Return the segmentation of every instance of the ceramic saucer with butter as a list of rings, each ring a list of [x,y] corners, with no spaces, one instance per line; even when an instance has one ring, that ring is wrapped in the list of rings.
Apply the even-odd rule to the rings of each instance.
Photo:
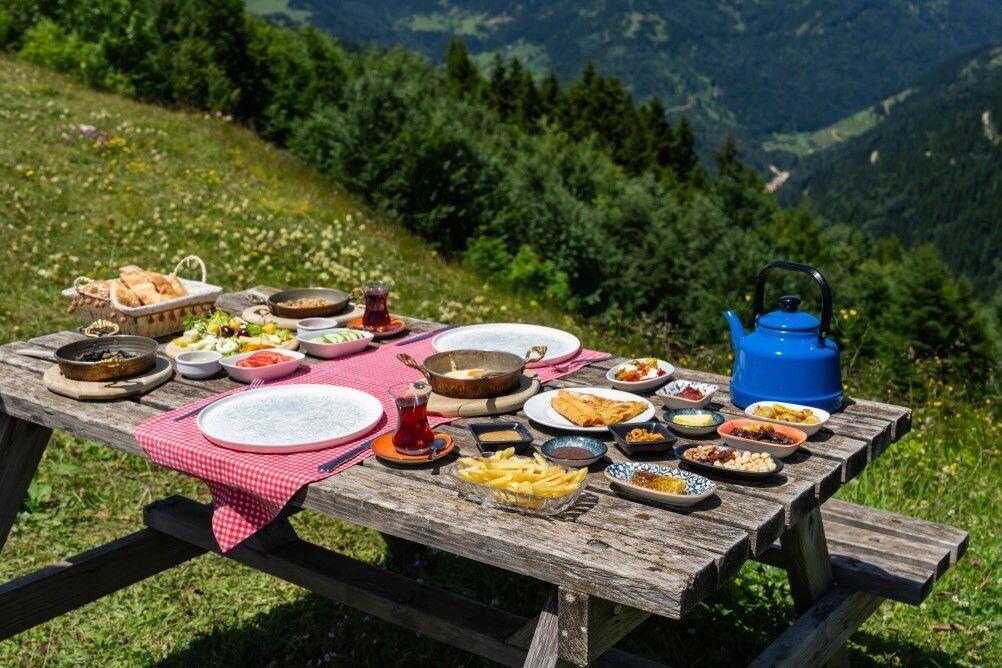
[[[674,431],[685,436],[703,436],[715,433],[717,428],[726,420],[720,412],[699,408],[683,408],[664,411],[663,422]]]

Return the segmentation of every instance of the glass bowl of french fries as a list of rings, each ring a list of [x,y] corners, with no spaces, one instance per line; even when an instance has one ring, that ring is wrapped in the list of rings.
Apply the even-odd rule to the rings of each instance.
[[[463,497],[490,507],[507,509],[531,515],[554,516],[573,506],[586,486],[587,469],[571,469],[552,464],[538,454],[528,457],[515,456],[515,448],[508,448],[486,456],[459,458],[453,472],[460,493]]]

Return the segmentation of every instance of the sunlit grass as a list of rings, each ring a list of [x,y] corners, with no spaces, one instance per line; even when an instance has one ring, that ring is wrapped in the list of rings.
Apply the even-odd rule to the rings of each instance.
[[[284,286],[327,284],[349,289],[368,277],[391,277],[396,285],[391,306],[403,313],[443,321],[525,320],[572,328],[589,346],[640,355],[664,350],[670,342],[674,362],[725,371],[727,351],[680,342],[639,316],[612,332],[570,318],[556,309],[495,289],[463,267],[437,256],[425,243],[388,222],[285,154],[224,119],[169,111],[79,89],[64,78],[0,58],[0,227],[4,232],[0,270],[0,341],[21,339],[78,325],[59,292],[77,276],[106,277],[127,262],[168,271],[181,256],[194,252],[206,259],[212,280],[232,290],[260,283]],[[0,644],[0,665],[237,665],[330,663],[336,665],[480,665],[480,660],[306,594],[299,589],[218,558],[202,557]],[[915,430],[840,494],[844,498],[956,525],[972,531],[972,549],[921,608],[888,603],[853,639],[852,658],[865,665],[996,665],[1000,663],[999,444],[997,404],[937,385],[915,413]],[[175,492],[207,501],[202,484],[98,445],[60,435],[50,446],[11,539],[0,557],[0,581],[139,528],[142,505]],[[747,663],[793,615],[782,573],[752,564],[682,622],[648,621],[623,646],[674,665]],[[541,602],[542,590],[531,582],[440,553],[432,553],[421,575],[426,580],[530,616]],[[369,563],[384,564],[387,549],[377,533],[305,512],[294,519],[303,536]],[[879,397],[882,392],[860,371],[849,381],[851,394]]]

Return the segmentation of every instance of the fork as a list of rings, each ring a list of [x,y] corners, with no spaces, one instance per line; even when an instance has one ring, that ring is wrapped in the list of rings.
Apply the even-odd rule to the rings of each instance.
[[[604,356],[584,359],[575,359],[559,364],[554,365],[555,370],[562,373],[568,371],[572,366],[577,365],[586,366],[589,364],[607,360],[612,358],[612,354]]]
[[[198,414],[203,410],[225,397],[220,397],[220,398],[212,401],[173,418],[173,422],[179,422],[187,418]],[[239,391],[250,390],[259,388],[264,385],[264,381],[261,379],[255,379]]]

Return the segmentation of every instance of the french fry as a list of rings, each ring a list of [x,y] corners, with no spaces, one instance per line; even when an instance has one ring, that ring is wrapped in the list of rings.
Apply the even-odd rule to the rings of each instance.
[[[585,469],[576,469],[568,470],[562,467],[553,465],[537,453],[532,458],[515,456],[513,447],[486,456],[461,458],[458,463],[457,475],[463,479],[478,484],[486,485],[504,491],[547,498],[557,498],[574,492],[581,484],[587,473]],[[541,504],[539,500],[516,498],[515,502],[537,507]]]

